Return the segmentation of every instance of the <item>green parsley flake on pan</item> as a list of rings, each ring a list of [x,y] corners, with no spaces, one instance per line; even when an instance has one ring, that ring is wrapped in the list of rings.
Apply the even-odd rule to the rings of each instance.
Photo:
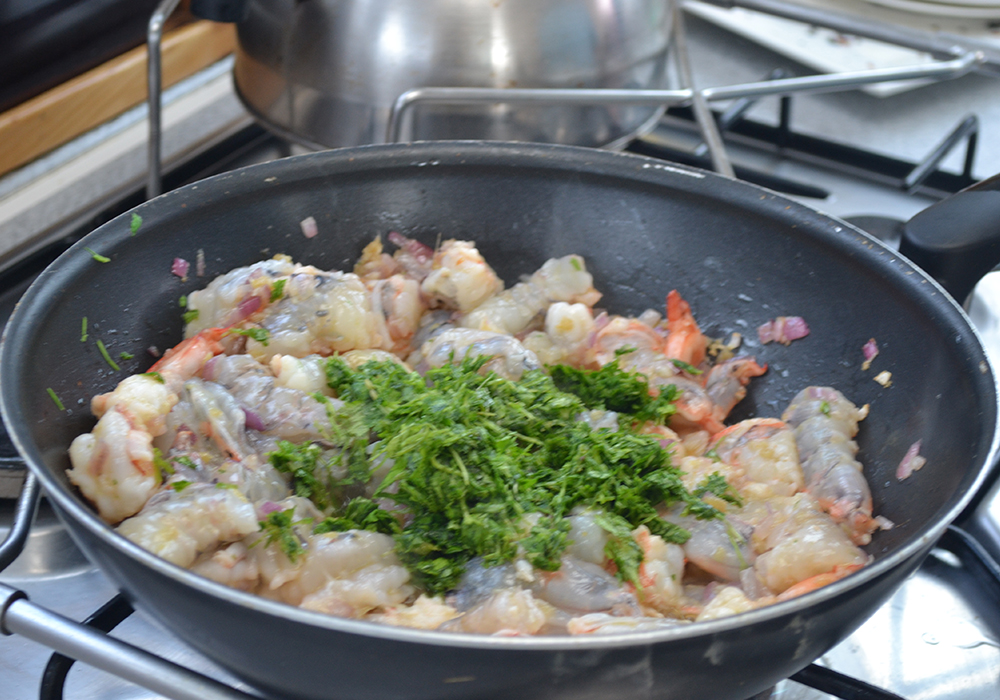
[[[106,263],[110,262],[110,258],[100,254],[88,247],[85,247],[85,250],[89,252],[94,260],[101,263]]]
[[[142,225],[143,221],[142,217],[134,212],[131,217],[130,226],[130,234],[134,237]]]
[[[292,475],[297,495],[308,495],[329,516],[315,526],[314,533],[363,529],[394,535],[398,555],[414,576],[416,583],[433,595],[455,588],[471,558],[481,557],[487,566],[503,564],[523,555],[536,568],[556,571],[568,542],[568,517],[577,507],[599,512],[598,524],[610,534],[607,552],[622,579],[636,582],[643,553],[629,533],[641,525],[670,542],[684,543],[690,535],[685,529],[661,519],[658,506],[682,503],[686,512],[700,518],[721,518],[718,510],[685,489],[669,455],[655,437],[636,432],[646,421],[664,422],[673,412],[673,392],[652,396],[643,377],[623,371],[614,363],[594,372],[555,367],[551,376],[539,370],[527,372],[518,382],[479,372],[487,358],[474,358],[428,371],[424,377],[392,362],[371,361],[354,370],[337,357],[326,360],[327,382],[345,405],[328,409],[332,426],[323,446],[283,444],[269,459],[278,470]],[[576,418],[594,407],[617,411],[620,430],[594,429]],[[378,465],[385,474],[370,497],[348,498],[350,484],[365,483]],[[376,506],[383,498],[396,502],[409,514],[405,526],[392,512]],[[271,514],[267,522],[271,531],[292,526],[288,516]],[[276,533],[267,537],[297,552],[289,535]],[[720,490],[714,481],[706,484],[704,493]]]
[[[65,407],[55,392],[52,388],[47,388],[46,390],[49,396],[56,406],[60,411],[66,411]]]
[[[109,366],[115,371],[120,371],[120,367],[114,362],[104,344],[100,339],[95,342],[100,353]]]

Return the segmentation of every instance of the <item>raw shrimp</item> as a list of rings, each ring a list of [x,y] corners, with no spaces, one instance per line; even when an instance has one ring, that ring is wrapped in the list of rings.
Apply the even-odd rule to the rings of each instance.
[[[499,333],[463,328],[447,328],[425,342],[419,351],[419,355],[408,358],[408,363],[419,371],[428,367],[440,367],[452,361],[459,362],[467,356],[484,356],[493,358],[484,365],[484,371],[494,371],[499,375],[508,379],[519,379],[525,371],[542,368],[536,355],[511,336]]]
[[[844,531],[823,511],[812,497],[804,492],[793,496],[772,498],[767,501],[751,501],[739,515],[753,527],[752,543],[758,554],[754,569],[760,581],[774,594],[781,594],[793,586],[819,575],[830,573],[838,567],[858,567],[867,563],[868,558],[850,539]]]
[[[443,624],[440,630],[484,634],[498,634],[507,636],[536,634],[547,624],[551,611],[551,607],[537,600],[530,591],[519,588],[502,588],[494,592],[483,601],[460,616]]]
[[[635,614],[639,612],[637,602],[634,595],[626,590],[616,578],[596,564],[578,560],[570,556],[564,556],[556,572],[536,571],[531,589],[535,597],[563,610],[578,612],[614,611],[619,614]]]
[[[784,423],[776,419],[762,418],[746,420],[731,426],[715,436],[713,447],[717,455],[723,462],[737,466],[743,470],[747,483],[737,484],[740,494],[750,498],[766,498],[772,495],[789,496],[803,489],[804,481],[793,431]]]
[[[711,620],[753,610],[770,601],[760,600],[750,600],[740,588],[733,586],[720,586],[716,590],[714,595],[705,606],[695,621]]]
[[[187,298],[188,308],[196,316],[186,325],[185,336],[191,337],[206,329],[216,327],[228,327],[239,324],[268,306],[278,281],[287,278],[300,267],[294,264],[288,256],[279,255],[269,260],[262,261],[249,266],[238,268],[216,278],[203,289],[190,293]]]
[[[555,302],[546,311],[545,332],[536,331],[529,334],[523,342],[525,347],[533,351],[546,366],[562,363],[578,367],[591,367],[594,363],[594,338],[596,326],[591,308],[581,303],[570,304],[565,302]]]
[[[386,608],[384,612],[371,614],[365,619],[390,625],[422,629],[437,629],[447,622],[457,617],[462,613],[448,605],[439,597],[430,597],[422,593],[411,605],[403,605]]]
[[[763,375],[767,369],[766,365],[758,365],[754,357],[737,357],[718,363],[707,372],[705,384],[706,393],[714,406],[713,414],[720,421],[724,420],[735,406],[746,396],[747,386],[751,378]]]
[[[215,548],[221,543],[232,542],[258,530],[259,526],[253,506],[236,490],[205,484],[191,484],[179,492],[171,488],[165,489],[149,501],[140,513],[122,522],[118,527],[118,532],[142,547],[173,563],[186,568],[192,565],[200,553]]]
[[[242,540],[222,547],[214,552],[206,552],[190,567],[191,571],[222,584],[241,590],[251,592],[256,588],[260,576],[259,571],[255,563],[249,556],[249,547]]]
[[[467,328],[514,335],[524,331],[533,319],[555,302],[582,303],[592,308],[602,295],[594,289],[592,276],[587,272],[582,258],[576,254],[549,260],[527,280],[490,297],[460,319],[460,325]]]
[[[748,523],[733,515],[728,515],[720,520],[701,520],[691,517],[672,517],[668,519],[689,531],[690,537],[682,546],[687,561],[697,566],[704,571],[722,580],[732,582],[739,581],[741,572],[754,564],[756,555],[751,546],[750,541],[752,530]]]
[[[219,384],[231,394],[247,417],[246,425],[266,436],[297,442],[323,439],[328,431],[329,417],[328,410],[335,411],[343,404],[336,399],[327,399],[323,404],[309,390],[319,383],[320,357],[311,357],[295,362],[282,357],[276,360],[272,359],[271,367],[277,366],[285,382],[298,382],[302,389],[282,385],[282,380],[275,377],[270,368],[247,355],[224,355],[216,358],[204,368],[203,377]]]
[[[872,516],[872,498],[861,464],[855,458],[859,446],[851,439],[857,434],[858,423],[866,414],[865,410],[859,409],[839,392],[829,387],[807,387],[796,396],[784,413],[784,419],[793,426],[804,473],[806,489],[837,522],[841,523],[857,544],[867,544],[878,524]]]
[[[383,534],[360,530],[319,534],[302,534],[304,552],[293,563],[276,545],[258,546],[253,548],[260,571],[265,594],[296,606],[302,605],[339,616],[359,617],[378,607],[399,605],[415,591],[408,583],[409,573],[396,557],[392,538]],[[304,520],[297,511],[294,517],[297,522]]]
[[[421,284],[421,289],[425,295],[435,300],[437,304],[464,314],[469,312],[481,305],[486,300],[503,290],[503,282],[485,261],[473,243],[466,241],[448,240],[434,253],[431,270]]]
[[[419,326],[421,316],[427,307],[418,282],[400,275],[393,275],[388,278],[369,283],[373,313],[378,323],[378,330],[383,339],[382,348],[394,352],[404,354],[410,350],[412,340]]]
[[[155,364],[152,373],[127,377],[112,392],[94,397],[91,408],[99,420],[93,431],[74,439],[69,450],[72,467],[66,475],[97,508],[100,517],[112,525],[138,512],[159,486],[161,479],[154,464],[153,439],[166,431],[166,417],[178,400],[178,394],[185,379],[195,375],[211,357],[222,350],[218,342],[224,330],[210,329],[180,343]]]
[[[596,635],[606,635],[639,632],[659,631],[689,624],[688,621],[679,619],[635,616],[627,617],[613,616],[606,613],[590,613],[572,619],[568,622],[567,627],[568,632],[573,635],[591,634]]]
[[[682,579],[684,570],[684,553],[680,546],[666,543],[661,537],[651,534],[647,526],[643,525],[632,532],[633,537],[643,551],[643,560],[639,567],[639,587],[636,593],[639,603],[660,613],[678,617],[689,616],[693,611],[683,593]]]

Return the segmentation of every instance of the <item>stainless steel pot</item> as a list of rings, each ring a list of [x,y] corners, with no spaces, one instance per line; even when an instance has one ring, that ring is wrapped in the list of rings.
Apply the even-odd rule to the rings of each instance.
[[[672,27],[673,0],[235,0],[216,0],[224,6],[237,5],[239,45],[234,72],[237,92],[249,111],[265,126],[289,139],[315,149],[383,142],[392,104],[403,92],[420,87],[618,88],[657,89],[667,88],[666,56]],[[471,138],[545,142],[591,146],[615,146],[655,122],[663,108],[645,106],[531,107],[500,104],[423,105],[415,110],[402,136],[411,140]],[[202,0],[194,10],[215,4],[212,0]]]

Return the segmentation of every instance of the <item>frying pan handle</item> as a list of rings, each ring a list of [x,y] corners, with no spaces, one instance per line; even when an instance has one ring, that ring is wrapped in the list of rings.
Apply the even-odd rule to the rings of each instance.
[[[194,672],[32,603],[22,591],[0,584],[0,633],[7,635],[15,633],[42,644],[67,656],[77,659],[174,700],[261,700],[245,693]]]
[[[191,13],[197,17],[218,22],[241,22],[248,18],[248,0],[191,0],[190,9]]]
[[[930,274],[960,303],[968,297],[978,281],[1000,263],[1000,175],[996,175],[953,195],[923,210],[904,224],[899,251]]]

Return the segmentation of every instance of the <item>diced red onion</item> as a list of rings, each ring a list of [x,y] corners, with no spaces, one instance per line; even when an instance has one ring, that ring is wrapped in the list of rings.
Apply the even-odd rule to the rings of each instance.
[[[865,360],[870,362],[872,360],[879,354],[879,348],[874,338],[871,338],[862,348]]]
[[[300,225],[304,236],[311,239],[318,234],[318,228],[317,223],[314,217],[310,216],[300,222]]]
[[[246,428],[259,431],[264,431],[266,428],[263,421],[259,415],[245,408],[241,408],[246,418],[245,422]]]
[[[181,258],[174,258],[171,268],[171,272],[175,275],[183,279],[186,279],[190,264],[185,260]]]
[[[758,329],[758,335],[761,343],[765,344],[774,341],[787,345],[794,340],[806,337],[810,332],[808,325],[802,317],[795,316],[791,317],[779,317],[762,325]]]
[[[148,355],[149,353],[153,358],[158,358],[162,355],[160,351],[155,345],[151,345],[147,350]]]
[[[201,371],[201,377],[208,381],[214,381],[216,375],[215,370],[219,362],[219,356],[215,356],[206,362]]]
[[[926,464],[926,459],[919,454],[921,446],[922,440],[918,440],[910,446],[897,468],[896,475],[897,479],[901,481],[911,476],[913,472],[918,470]]]
[[[196,275],[199,277],[204,277],[206,269],[205,266],[205,255],[203,249],[198,249],[196,257]]]
[[[262,305],[262,301],[259,297],[254,295],[245,298],[239,302],[235,310],[233,323],[237,323],[246,319],[258,310]]]
[[[257,506],[258,517],[265,517],[272,513],[282,511],[283,509],[281,505],[273,501],[265,501]]]

